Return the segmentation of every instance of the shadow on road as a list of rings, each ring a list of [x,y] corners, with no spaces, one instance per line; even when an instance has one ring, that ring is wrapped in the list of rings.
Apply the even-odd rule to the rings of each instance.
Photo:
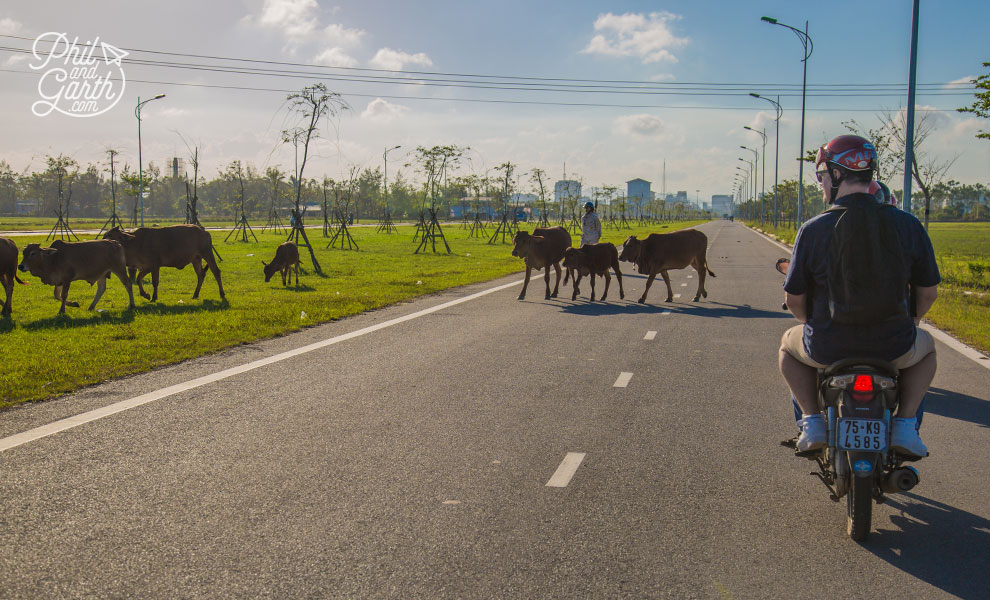
[[[987,567],[987,548],[990,548],[990,520],[913,493],[905,493],[888,498],[887,504],[901,513],[891,516],[891,521],[898,529],[875,531],[863,545],[865,549],[911,576],[922,580],[952,595],[966,600],[985,599],[990,588],[990,571]]]
[[[560,307],[563,312],[571,314],[588,315],[631,314],[658,314],[669,310],[673,314],[686,314],[710,318],[734,318],[751,319],[755,318],[792,319],[791,315],[782,311],[770,311],[746,305],[735,305],[706,301],[688,304],[682,303],[674,303],[638,304],[635,299],[617,300],[612,298],[612,290],[610,289],[609,301],[603,303],[599,300],[590,303],[587,296],[580,296],[574,301],[562,298],[558,299],[565,303]]]
[[[990,401],[940,388],[929,388],[924,402],[925,412],[935,414],[976,424],[985,427],[990,427]]]

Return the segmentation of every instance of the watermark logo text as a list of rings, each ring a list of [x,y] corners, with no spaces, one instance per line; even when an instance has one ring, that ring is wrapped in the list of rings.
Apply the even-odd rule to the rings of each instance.
[[[120,60],[129,53],[100,41],[98,37],[91,43],[79,44],[78,36],[70,40],[66,33],[46,32],[37,37],[32,48],[33,61],[29,66],[34,70],[42,72],[38,85],[38,92],[42,99],[32,103],[32,113],[40,117],[46,116],[55,111],[74,117],[92,117],[110,110],[122,97],[126,81]]]

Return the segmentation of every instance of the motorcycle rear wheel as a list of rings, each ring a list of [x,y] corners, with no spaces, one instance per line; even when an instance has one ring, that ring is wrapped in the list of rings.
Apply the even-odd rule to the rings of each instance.
[[[847,533],[854,541],[864,541],[868,536],[872,527],[872,494],[873,482],[872,478],[852,476],[847,496]]]

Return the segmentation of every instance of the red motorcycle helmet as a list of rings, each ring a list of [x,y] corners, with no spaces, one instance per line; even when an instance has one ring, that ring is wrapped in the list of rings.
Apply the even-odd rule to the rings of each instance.
[[[820,148],[816,158],[816,169],[823,163],[829,163],[850,171],[875,171],[877,166],[877,154],[874,146],[870,141],[856,135],[843,135],[835,138]]]

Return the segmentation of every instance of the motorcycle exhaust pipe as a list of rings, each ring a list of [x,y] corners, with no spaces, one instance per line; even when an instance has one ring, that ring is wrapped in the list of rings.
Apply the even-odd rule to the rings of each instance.
[[[897,493],[909,491],[917,485],[920,481],[920,477],[917,471],[914,467],[909,466],[896,469],[889,473],[880,486],[885,493]]]

